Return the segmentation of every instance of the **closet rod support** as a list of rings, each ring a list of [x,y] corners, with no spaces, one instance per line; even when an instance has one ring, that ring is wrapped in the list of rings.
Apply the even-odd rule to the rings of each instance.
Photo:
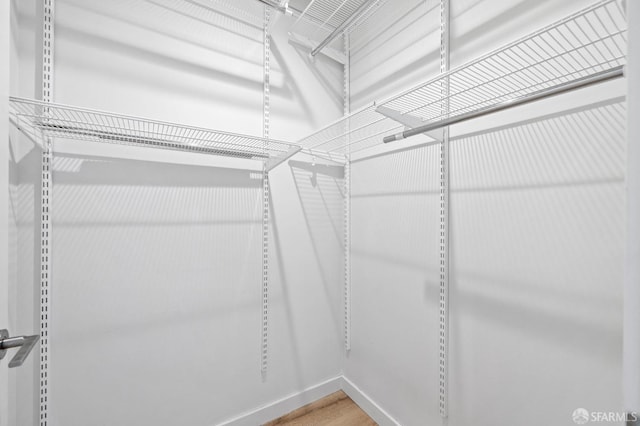
[[[387,136],[383,138],[383,142],[387,143],[408,138],[420,134],[497,112],[533,102],[550,97],[624,76],[624,66],[619,66],[608,70],[600,72],[566,83],[561,84],[512,99],[504,101],[496,105],[484,108],[457,116],[409,129],[397,134]]]
[[[382,106],[378,106],[375,111],[407,127],[405,130],[416,128],[424,124],[424,122],[418,117],[413,116],[409,114],[402,114],[401,112]],[[435,140],[440,142],[442,139],[442,131],[433,131],[427,134],[429,136]]]

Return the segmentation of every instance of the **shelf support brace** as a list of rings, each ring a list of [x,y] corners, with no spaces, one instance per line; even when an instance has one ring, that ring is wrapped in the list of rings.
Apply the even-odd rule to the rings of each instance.
[[[276,167],[286,161],[297,153],[301,151],[303,147],[297,146],[293,146],[284,154],[280,157],[272,158],[267,161],[266,171],[269,172]]]
[[[406,126],[408,128],[405,130],[417,128],[424,125],[426,123],[418,117],[407,114],[403,114],[398,111],[392,109],[387,107],[381,106],[376,107],[376,112],[377,112],[397,122]],[[428,131],[423,133],[430,137],[439,142],[441,142],[442,138],[442,131]]]
[[[316,43],[311,39],[292,32],[288,34],[289,36],[289,43],[297,45],[305,49],[309,49],[310,52],[317,43]],[[345,55],[341,52],[329,47],[325,47],[320,53],[329,58],[343,65],[345,64],[346,60]]]

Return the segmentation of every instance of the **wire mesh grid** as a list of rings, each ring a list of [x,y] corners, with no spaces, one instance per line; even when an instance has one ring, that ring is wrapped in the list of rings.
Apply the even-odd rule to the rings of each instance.
[[[619,0],[603,0],[564,19],[440,76],[384,102],[380,105],[419,118],[425,122],[435,121],[480,109],[616,67],[625,63],[626,41],[626,17]],[[448,112],[441,111],[441,83],[447,79],[450,87]]]
[[[306,16],[311,18],[316,21],[323,22],[323,26],[328,28],[335,29],[350,17],[366,0],[311,0],[303,12],[302,16],[297,20],[299,21]]]
[[[334,30],[351,18],[362,6],[369,2],[369,0],[311,0],[303,12],[298,18],[290,31],[319,42],[325,38]],[[350,31],[360,23],[364,21],[376,10],[378,6],[388,0],[378,0],[372,2],[349,25],[344,31]]]
[[[259,36],[263,23],[263,6],[258,2],[239,2],[231,0],[147,0],[143,2],[132,2],[132,7],[139,8],[137,16],[144,16],[148,23],[157,20],[157,25],[172,25],[176,27],[171,29],[200,39],[200,34],[204,37],[219,37],[226,32],[241,35],[250,39],[254,39]]]
[[[380,10],[383,5],[389,1],[387,0],[378,0],[371,3],[357,18],[353,20],[350,24],[345,30],[345,32],[350,33],[354,32],[360,25],[368,20],[373,15]]]
[[[394,110],[411,122],[419,121],[426,124],[489,107],[539,91],[626,64],[626,16],[619,0],[602,0],[557,22],[477,59],[379,103],[378,107]],[[347,116],[298,142],[306,148],[344,155],[347,146],[352,153],[381,144],[383,137],[404,130],[403,125],[377,112],[374,104]],[[444,112],[441,107],[442,103],[441,84],[448,79],[450,87],[448,98],[449,108]]]
[[[41,142],[43,137],[52,137],[138,146],[142,146],[251,159],[265,159],[283,157],[296,145],[285,142],[233,133],[188,126],[130,116],[26,99],[11,97],[10,102],[10,119],[18,128],[37,142]]]
[[[378,113],[375,105],[370,105],[353,113],[306,137],[299,142],[302,146],[312,151],[318,151],[330,154],[346,155],[348,147],[352,154],[379,144],[384,136],[396,133],[405,126]]]

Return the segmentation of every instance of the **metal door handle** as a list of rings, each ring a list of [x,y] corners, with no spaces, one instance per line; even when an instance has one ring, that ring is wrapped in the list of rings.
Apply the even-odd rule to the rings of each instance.
[[[7,349],[14,348],[20,348],[11,360],[9,364],[9,368],[21,366],[39,339],[39,335],[9,337],[9,331],[3,328],[0,332],[0,359],[3,359],[6,353]]]

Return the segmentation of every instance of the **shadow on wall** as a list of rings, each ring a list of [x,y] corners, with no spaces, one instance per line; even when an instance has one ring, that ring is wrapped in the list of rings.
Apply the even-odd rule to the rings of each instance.
[[[336,289],[342,281],[341,268],[335,268],[335,264],[341,262],[343,250],[343,235],[344,167],[291,160],[289,164],[303,211],[307,231],[310,237],[317,266],[327,303],[333,304]],[[336,335],[341,335],[342,329],[340,306],[335,306],[333,318]],[[334,258],[336,262],[326,261]]]
[[[91,419],[107,416],[120,424],[177,424],[179,415],[171,407],[190,410],[194,424],[209,424],[216,418],[231,415],[238,401],[231,386],[229,395],[217,395],[212,403],[212,390],[219,389],[220,383],[245,382],[256,373],[259,357],[258,333],[260,323],[261,231],[261,173],[242,170],[74,155],[57,154],[53,163],[53,202],[52,267],[53,283],[52,302],[51,357],[56,360],[56,368],[50,371],[57,417],[62,424],[91,423]],[[39,181],[23,182],[23,186],[32,188],[31,198],[39,201]],[[104,398],[85,391],[90,388],[100,389]],[[39,160],[38,152],[32,150],[33,162]],[[26,227],[38,225],[36,216]]]
[[[314,129],[320,125],[316,121],[316,116],[313,112],[313,109],[309,102],[309,96],[305,94],[301,88],[295,73],[290,68],[285,57],[276,42],[272,40],[270,47],[271,52],[282,72],[285,77],[283,84],[288,90],[276,95],[291,100],[295,98],[300,102],[303,112],[302,117],[312,120],[311,124]],[[343,98],[342,93],[337,93],[334,83],[333,86],[325,74],[318,69],[319,68],[329,71],[329,67],[325,66],[328,60],[322,56],[313,59],[317,63],[311,63],[308,50],[303,49],[293,44],[286,45],[294,50],[297,55],[304,63],[308,65],[307,69],[315,77],[327,94],[330,94],[329,98],[337,108],[342,108],[343,102]]]
[[[512,255],[523,256],[514,264],[524,267],[537,250],[543,250],[555,267],[576,267],[583,278],[600,277],[611,284],[617,281],[616,263],[622,229],[620,212],[624,165],[623,149],[625,112],[624,99],[616,98],[609,101],[452,138],[451,183],[452,241],[458,246],[452,253],[452,269],[456,278],[484,281],[468,297],[463,293],[455,295],[466,312],[478,311],[481,305],[477,303],[484,293],[481,289],[487,286],[521,291],[529,296],[539,291],[541,297],[557,298],[568,297],[615,311],[619,303],[617,292],[601,294],[592,298],[580,288],[568,288],[549,275],[543,289],[538,282],[519,279],[517,284],[490,273],[506,263],[514,266]],[[438,149],[436,141],[360,160],[355,164],[379,161],[374,180],[352,195],[354,202],[361,200],[399,206],[413,197],[437,197],[440,193],[436,182],[426,187],[405,182],[399,170],[415,170],[408,162],[417,161],[423,149]],[[354,242],[354,253],[394,267],[424,270],[424,261],[391,249],[386,244],[370,242],[366,244]],[[501,313],[496,307],[504,294],[500,291],[500,298],[486,302],[492,307],[482,312],[505,327],[530,327],[540,323],[539,312],[530,312],[538,321],[529,321],[521,305],[517,309],[520,318],[495,317]],[[482,247],[499,241],[491,255],[496,260],[479,271],[468,270],[461,256],[484,251]],[[589,260],[572,258],[578,246],[597,236],[603,256]],[[611,344],[600,347],[606,352],[619,337],[619,331],[606,324],[590,324],[605,331]],[[379,218],[382,222],[369,225],[376,229],[379,239],[388,239],[383,223],[396,223]],[[549,323],[571,324],[566,312],[549,317]],[[526,277],[540,277],[542,265],[529,264]],[[551,227],[533,235],[529,227],[542,221]],[[429,299],[435,304],[438,300],[437,281],[429,289]],[[492,217],[498,212],[506,215],[498,224]],[[425,236],[420,233],[408,239],[405,244]],[[549,337],[547,325],[537,331]],[[603,266],[613,273],[605,279]],[[591,347],[591,341],[581,341],[584,348]],[[562,265],[568,255],[574,263]],[[596,256],[583,246],[579,251]],[[575,323],[575,330],[588,324]],[[512,246],[516,241],[519,245],[515,254]],[[491,229],[489,224],[494,224],[503,230]],[[403,216],[410,215],[412,210],[403,210]]]
[[[624,99],[618,99],[468,135],[452,140],[452,269],[457,308],[504,327],[527,330],[540,338],[553,339],[558,345],[569,345],[590,356],[610,357],[621,337],[617,321],[621,300],[621,244],[623,240],[624,131],[625,111]],[[586,311],[603,311],[601,320],[582,314]],[[593,337],[586,330],[596,333],[602,345],[593,346]],[[553,300],[573,301],[570,308]]]
[[[9,168],[10,196],[9,205],[10,229],[9,254],[10,252],[9,307],[13,334],[20,335],[39,334],[39,303],[40,299],[39,284],[40,273],[39,242],[39,231],[33,227],[34,218],[40,212],[40,196],[34,197],[34,191],[39,191],[41,187],[34,188],[33,180],[39,178],[41,163],[41,151],[12,127],[9,133],[9,147],[10,157]],[[8,394],[12,399],[10,403],[11,410],[10,415],[10,424],[29,425],[35,424],[39,410],[39,351],[36,347],[21,367],[9,370],[16,388]],[[30,182],[24,183],[25,176],[31,177]]]
[[[440,55],[440,18],[439,1],[405,0],[387,3],[365,23],[357,28],[352,35],[353,50],[351,59],[352,71],[352,105],[360,105],[389,96],[437,75],[439,71]],[[503,44],[505,32],[519,27],[524,16],[530,21],[532,16],[546,13],[552,0],[537,1],[521,0],[506,2],[495,2],[484,0],[460,0],[451,3],[451,28],[450,37],[451,67],[458,66]],[[484,15],[491,10],[498,10],[488,19],[483,21]],[[470,19],[471,15],[477,16],[481,19]],[[576,0],[576,8],[580,7]],[[488,27],[493,31],[487,32]]]
[[[106,74],[125,82],[134,79],[131,84],[137,87],[159,87],[183,96],[188,94],[197,98],[214,98],[241,106],[256,106],[245,102],[253,100],[232,95],[221,88],[221,83],[262,93],[262,28],[238,19],[232,20],[225,13],[194,3],[180,2],[181,7],[146,1],[134,1],[123,10],[122,5],[106,6],[102,3],[70,1],[56,26],[56,36],[64,45],[71,44],[77,50],[83,51],[88,48],[102,52],[105,57],[112,58],[105,66],[97,66],[94,59],[85,55],[70,55],[67,49],[61,49],[62,61],[81,69],[90,69],[93,75]],[[84,20],[105,20],[119,32],[107,29],[89,28],[71,19],[75,16],[84,16]],[[138,62],[142,66],[152,66],[159,70],[156,75],[140,74],[129,68],[126,61]],[[217,82],[215,85],[195,85],[189,80]],[[275,85],[271,89],[276,93],[289,90]],[[185,77],[170,79],[166,72]],[[180,44],[182,53],[175,50]],[[185,52],[193,52],[192,56],[186,56]],[[242,48],[231,48],[238,43]],[[237,69],[232,69],[229,64],[235,64]],[[123,38],[124,33],[132,36]]]
[[[559,424],[575,408],[589,403],[612,410],[620,409],[622,277],[624,229],[624,135],[626,110],[622,97],[504,126],[485,129],[451,139],[450,366],[450,424],[505,424],[504,406],[519,406],[519,414],[531,424]],[[369,388],[384,387],[392,393],[414,386],[431,403],[432,411],[421,411],[388,395],[378,395],[404,424],[413,424],[437,412],[438,249],[439,199],[437,146],[430,143],[354,163],[353,208],[358,221],[353,223],[353,263],[354,297],[362,306],[354,308],[354,327],[363,322],[375,328],[375,333],[360,335],[352,351],[379,348],[362,360],[364,367],[350,366],[352,373]],[[422,352],[422,342],[405,330],[427,314],[428,352]],[[397,361],[397,352],[418,351],[418,363]],[[393,369],[393,377],[382,375],[377,384],[365,368],[380,370]],[[415,302],[416,286],[425,286],[427,306]],[[385,353],[384,346],[395,348]]]
[[[425,236],[434,237],[424,225],[431,219],[431,213],[438,214],[439,192],[439,184],[437,142],[431,142],[427,144],[399,150],[386,154],[376,155],[363,160],[354,161],[353,166],[357,170],[353,178],[352,200],[356,207],[362,206],[362,211],[358,210],[360,215],[371,218],[371,222],[365,219],[366,229],[362,231],[367,235],[367,240],[355,243],[353,249],[354,254],[391,265],[416,270],[424,270],[425,266],[430,263],[425,256],[428,251],[421,242]],[[392,249],[384,243],[375,243],[378,239],[384,241],[392,241],[399,246]],[[433,262],[433,270],[437,272],[437,262]]]
[[[258,2],[211,2],[156,0],[120,0],[112,2],[63,0],[57,4],[56,19],[56,98],[59,102],[127,113],[250,134],[261,134],[263,78],[263,41],[262,18],[264,6]],[[25,41],[38,27],[34,11],[23,5],[19,10],[21,26],[26,32]],[[284,78],[272,78],[271,90],[274,95],[289,100],[293,95]],[[23,61],[24,69],[29,65]]]
[[[451,144],[451,333],[453,381],[452,386],[457,394],[461,424],[473,417],[471,411],[485,407],[487,415],[481,424],[495,424],[499,411],[491,402],[539,401],[535,404],[520,405],[521,415],[545,424],[556,423],[576,407],[591,403],[616,411],[620,400],[619,385],[622,336],[622,275],[624,236],[624,177],[625,99],[616,99],[457,138]],[[481,383],[487,380],[502,381],[503,388],[492,388],[481,398],[470,382]],[[435,288],[432,303],[438,303]]]
[[[351,56],[352,101],[352,105],[360,105],[389,96],[389,90],[398,91],[417,79],[421,81],[438,72],[437,65],[433,69],[433,64],[439,64],[439,1],[420,1],[404,0],[386,3],[370,18],[354,30],[351,36],[352,51]]]
[[[308,69],[321,85],[325,92],[330,95],[329,98],[337,109],[343,108],[344,102],[344,96],[335,84],[331,84],[331,83],[324,71],[330,71],[330,68],[325,66],[323,71],[319,69],[318,64],[329,62],[332,61],[322,55],[318,55],[311,60],[309,50],[293,44],[289,44],[303,62],[309,64]],[[318,123],[313,123],[315,129],[318,125]],[[279,54],[277,50],[273,51]]]
[[[106,269],[122,289],[153,283],[154,292],[160,287],[169,294],[192,286],[221,285],[244,285],[247,277],[255,277],[260,268],[259,245],[256,228],[260,226],[259,201],[262,174],[245,170],[230,169],[84,156],[58,155],[54,158],[54,219],[57,280],[71,286],[103,281],[98,275]],[[192,321],[200,317],[227,315],[229,311],[249,308],[218,301],[205,310],[176,308],[164,321],[153,315],[144,315],[144,323],[120,332],[143,332],[147,327],[160,328],[177,321]],[[88,333],[74,337],[83,340],[90,340],[100,333],[94,328],[82,328]],[[78,275],[77,264],[94,266],[90,268],[81,268],[83,275]]]
[[[108,418],[119,424],[179,424],[188,410],[190,424],[214,424],[253,407],[257,399],[267,401],[292,382],[304,389],[317,372],[310,369],[309,351],[331,351],[322,368],[335,375],[333,351],[326,349],[340,333],[326,333],[327,329],[340,328],[340,305],[335,303],[341,254],[342,170],[300,164],[302,174],[315,169],[315,184],[299,191],[316,251],[306,259],[306,237],[293,239],[299,246],[281,248],[277,217],[272,215],[274,254],[281,270],[271,278],[270,343],[276,343],[284,330],[292,340],[270,350],[270,370],[278,380],[260,381],[260,286],[262,274],[262,173],[254,171],[58,153],[53,159],[53,220],[51,346],[51,401],[61,424],[90,424],[93,418]],[[37,173],[20,181],[22,193],[17,197],[33,215],[21,224],[38,245],[38,225],[39,178]],[[290,288],[285,277],[295,269],[285,262],[289,259],[318,267],[320,274]],[[287,290],[295,294],[293,301],[331,307],[320,312],[327,320],[307,322],[309,314],[287,298]],[[34,149],[21,159],[23,168],[38,171],[40,152]],[[38,250],[30,252],[35,275],[39,269]],[[297,299],[303,286],[315,296],[309,300]],[[316,226],[332,231],[321,235],[311,229]],[[313,330],[319,337],[309,340],[307,330]],[[282,286],[284,301],[277,295]],[[39,281],[34,275],[34,289]]]
[[[439,424],[437,401],[438,366],[437,351],[437,304],[433,303],[433,288],[437,301],[439,224],[439,153],[436,146],[423,146],[410,151],[402,150],[352,163],[351,199],[352,273],[351,349],[346,366],[347,377],[357,383],[370,398],[378,402],[402,425]],[[403,416],[403,412],[416,415]]]

